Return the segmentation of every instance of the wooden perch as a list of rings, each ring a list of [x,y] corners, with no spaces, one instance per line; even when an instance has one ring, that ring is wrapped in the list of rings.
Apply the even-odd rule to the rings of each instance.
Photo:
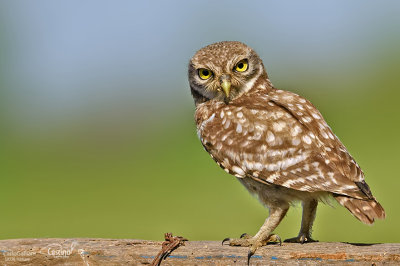
[[[162,241],[155,241],[124,239],[81,239],[24,239],[0,240],[0,264],[5,265],[143,265],[149,265],[160,251],[162,247]],[[353,265],[391,264],[400,265],[400,243],[390,244],[358,244],[317,242],[319,243],[299,244],[283,243],[282,246],[276,245],[270,245],[258,249],[256,253],[251,259],[251,265],[264,265],[268,264],[281,265],[292,264],[311,265],[331,264],[340,265],[349,261]],[[187,241],[184,246],[177,248],[170,256],[163,260],[161,265],[233,265],[246,265],[248,248],[224,246],[220,242],[212,241]]]

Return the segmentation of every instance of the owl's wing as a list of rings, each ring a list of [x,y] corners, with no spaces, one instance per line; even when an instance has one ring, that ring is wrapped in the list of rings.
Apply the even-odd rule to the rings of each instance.
[[[318,165],[315,170],[320,173],[320,180],[316,180],[310,185],[319,187],[327,182],[326,190],[340,194],[365,198],[374,199],[369,187],[364,180],[364,174],[359,166],[327,124],[318,110],[307,100],[296,94],[287,91],[279,90],[272,90],[269,95],[271,101],[278,106],[293,116],[303,127],[310,138],[312,143],[311,147],[315,149],[313,159],[317,161],[313,164]],[[302,177],[307,179],[307,171],[299,173]]]
[[[260,182],[278,185],[297,190],[311,192],[319,192],[324,191],[364,199],[369,198],[370,190],[364,181],[362,172],[341,143],[334,135],[316,108],[306,100],[293,93],[277,90],[273,90],[268,93],[264,92],[254,95],[243,96],[235,102],[228,104],[208,102],[199,105],[196,111],[196,117],[198,133],[204,147],[218,164],[226,171],[240,178],[248,176]]]

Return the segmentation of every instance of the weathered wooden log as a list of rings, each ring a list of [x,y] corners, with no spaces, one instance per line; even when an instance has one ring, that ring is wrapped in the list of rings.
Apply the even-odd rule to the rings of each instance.
[[[1,265],[142,265],[150,264],[161,249],[162,241],[155,241],[124,239],[22,239],[0,240],[0,250],[2,255],[0,261]],[[339,265],[350,262],[354,265],[374,265],[387,264],[400,265],[400,243],[370,244],[360,244],[325,242],[316,242],[318,243],[300,244],[283,243],[282,246],[276,245],[269,245],[258,249],[256,253],[251,260],[251,265],[266,265],[270,264],[279,265],[317,265],[326,264]],[[160,264],[162,265],[247,265],[247,248],[238,247],[222,246],[221,242],[211,241],[187,241],[185,245],[178,248]]]

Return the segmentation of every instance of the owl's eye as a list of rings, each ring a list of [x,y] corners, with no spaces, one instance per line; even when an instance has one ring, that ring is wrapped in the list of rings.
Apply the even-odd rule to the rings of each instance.
[[[202,68],[198,70],[198,74],[201,79],[205,80],[209,79],[212,75],[212,72],[211,71],[207,69]]]
[[[239,61],[236,65],[234,69],[235,70],[238,72],[243,72],[247,70],[248,68],[248,63],[247,59],[242,59],[244,60]]]

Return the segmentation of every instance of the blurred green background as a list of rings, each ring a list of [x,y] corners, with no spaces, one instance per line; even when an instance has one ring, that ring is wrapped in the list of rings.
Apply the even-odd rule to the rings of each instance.
[[[400,216],[398,190],[400,183],[399,167],[400,32],[400,1],[185,1],[28,1],[11,0],[0,2],[0,199],[1,203],[0,238],[59,237],[84,237],[162,239],[165,231],[196,240],[220,240],[228,236],[237,237],[244,232],[255,234],[269,213],[232,177],[220,169],[203,149],[197,138],[193,119],[194,107],[187,81],[187,63],[196,50],[213,42],[225,40],[243,41],[260,53],[274,86],[301,94],[314,103],[363,169],[374,194],[386,209],[387,219],[368,227],[353,218],[347,210],[334,203],[332,207],[320,204],[314,228],[314,238],[324,241],[374,242],[400,242],[399,228]],[[283,238],[296,236],[300,226],[301,206],[293,207],[276,231]]]

